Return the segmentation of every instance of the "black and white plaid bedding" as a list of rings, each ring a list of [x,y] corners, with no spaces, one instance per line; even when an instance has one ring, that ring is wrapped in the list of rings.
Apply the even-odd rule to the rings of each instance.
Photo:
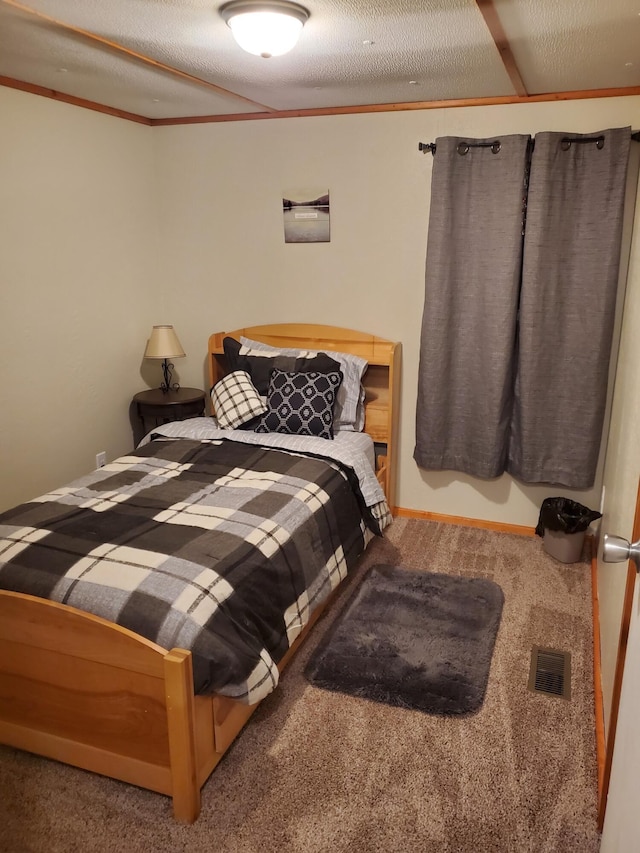
[[[0,515],[0,587],[58,601],[106,618],[168,648],[189,648],[193,653],[195,688],[200,693],[219,692],[251,705],[269,693],[278,683],[277,665],[314,610],[344,578],[377,526],[360,496],[357,478],[345,467],[318,458],[227,440],[159,439],[73,483]]]

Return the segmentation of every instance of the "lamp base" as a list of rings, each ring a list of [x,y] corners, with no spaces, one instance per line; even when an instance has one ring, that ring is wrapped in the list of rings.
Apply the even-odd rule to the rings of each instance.
[[[170,391],[176,391],[180,387],[178,383],[172,383],[172,375],[174,367],[173,363],[171,363],[165,358],[162,365],[163,375],[163,381],[160,387],[163,393],[167,393]]]

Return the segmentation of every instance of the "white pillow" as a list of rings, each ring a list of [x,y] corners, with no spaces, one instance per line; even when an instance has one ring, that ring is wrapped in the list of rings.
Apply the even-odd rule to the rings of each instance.
[[[240,336],[240,343],[244,346],[265,351],[277,352],[283,355],[299,356],[300,354],[311,355],[321,352],[326,354],[340,363],[343,375],[343,381],[338,391],[335,407],[334,422],[334,431],[343,430],[362,431],[364,427],[365,413],[365,390],[362,384],[362,378],[368,365],[366,359],[352,354],[328,350],[311,351],[294,348],[278,348]]]
[[[265,399],[259,395],[248,373],[244,371],[238,370],[226,375],[214,385],[211,391],[211,396],[214,412],[219,425],[225,429],[234,429],[267,411],[267,404]]]

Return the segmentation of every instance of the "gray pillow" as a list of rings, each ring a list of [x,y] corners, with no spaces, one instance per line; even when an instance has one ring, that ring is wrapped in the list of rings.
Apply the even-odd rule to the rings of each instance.
[[[340,371],[340,363],[336,360],[323,353],[304,353],[300,351],[289,353],[274,349],[264,350],[245,345],[231,337],[227,336],[223,340],[223,348],[231,371],[242,370],[249,374],[254,385],[261,396],[266,396],[268,392],[270,375],[274,368],[291,372],[307,372],[311,371],[326,373]]]
[[[336,361],[343,374],[343,380],[338,392],[334,413],[334,430],[362,431],[364,427],[365,415],[364,403],[365,399],[365,390],[362,384],[362,379],[369,363],[364,358],[348,353],[326,350],[321,353]],[[294,356],[310,358],[320,354],[319,352],[294,348],[278,348],[244,337],[240,337],[240,343],[255,353],[259,351],[277,353],[286,356]]]

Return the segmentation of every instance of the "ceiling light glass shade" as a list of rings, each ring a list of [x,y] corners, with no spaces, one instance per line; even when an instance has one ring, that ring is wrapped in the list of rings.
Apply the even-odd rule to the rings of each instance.
[[[295,46],[309,13],[303,6],[283,0],[272,0],[272,2],[259,2],[259,0],[234,0],[220,8],[220,13],[229,26],[236,41],[242,49],[252,54],[268,58],[285,54]]]

